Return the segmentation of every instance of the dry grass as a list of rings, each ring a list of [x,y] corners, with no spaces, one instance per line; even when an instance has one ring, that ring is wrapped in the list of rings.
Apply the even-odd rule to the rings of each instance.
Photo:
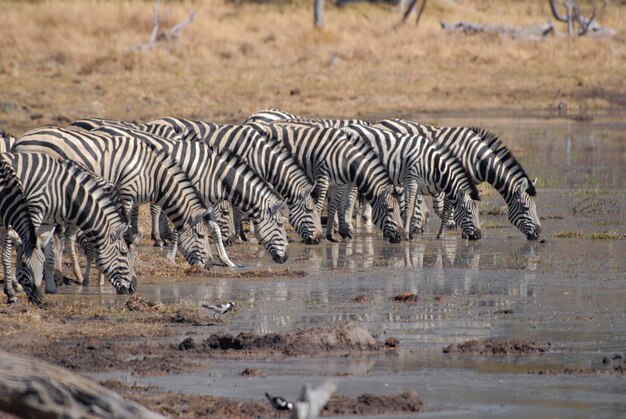
[[[194,9],[198,11],[198,19],[185,30],[180,40],[149,51],[129,52],[127,47],[146,42],[152,29],[151,1],[70,1],[52,0],[37,2],[2,2],[3,23],[0,27],[0,92],[0,127],[18,132],[43,124],[58,123],[91,115],[124,119],[148,119],[165,115],[177,115],[219,121],[236,121],[263,107],[279,107],[302,114],[352,116],[414,115],[419,112],[490,110],[553,110],[560,101],[574,114],[607,109],[622,109],[626,104],[623,81],[626,77],[624,30],[611,38],[582,38],[552,37],[539,42],[518,40],[496,35],[465,35],[441,31],[438,21],[498,22],[513,25],[544,23],[549,17],[547,2],[496,1],[440,2],[429,4],[418,31],[410,24],[393,31],[401,15],[388,6],[359,4],[339,9],[327,4],[325,29],[321,31],[313,29],[309,2],[299,1],[282,5],[233,4],[215,0],[191,2],[166,2],[161,6],[162,26],[168,29]],[[614,6],[600,11],[599,22],[617,29],[626,18],[626,7]],[[332,55],[336,55],[336,65],[330,65]]]

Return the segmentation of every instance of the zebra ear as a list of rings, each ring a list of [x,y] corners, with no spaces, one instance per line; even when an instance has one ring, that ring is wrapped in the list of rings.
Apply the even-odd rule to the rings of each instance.
[[[349,127],[344,127],[340,128],[340,131],[344,133],[350,140],[357,139],[359,138],[359,134],[353,129]]]
[[[11,229],[9,229],[7,235],[12,242],[15,247],[17,247],[21,245],[22,243],[22,241],[19,235],[15,230]]]
[[[113,232],[111,236],[111,238],[113,242],[117,242],[127,230],[128,230],[129,226],[128,224],[123,224],[116,228]]]
[[[202,221],[205,216],[208,215],[209,211],[207,210],[200,210],[196,211],[192,214],[191,215],[189,219],[188,225],[190,228],[195,226],[201,221]]]
[[[144,235],[143,231],[139,231],[134,237],[132,242],[131,244],[136,246],[140,244],[144,236]]]
[[[50,242],[54,236],[54,228],[50,229],[50,230],[46,231],[38,237],[38,244],[41,248],[45,248]]]
[[[286,205],[285,201],[282,200],[271,206],[269,211],[271,216],[275,215],[276,213],[285,207],[286,207]]]
[[[311,195],[314,190],[316,186],[316,182],[315,182],[309,187],[304,189],[301,194],[301,198],[305,198]]]
[[[518,185],[518,190],[520,193],[525,191],[528,189],[529,183],[528,184],[528,179],[524,177],[520,183]]]

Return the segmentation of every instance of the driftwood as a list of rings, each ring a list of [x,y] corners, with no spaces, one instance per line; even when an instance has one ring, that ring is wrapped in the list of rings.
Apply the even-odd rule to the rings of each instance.
[[[555,0],[549,0],[552,14],[557,21],[568,23],[568,34],[573,35],[575,24],[579,25],[578,35],[581,36],[587,34],[589,30],[596,31],[600,30],[600,26],[595,22],[596,10],[594,5],[592,12],[591,17],[587,18],[583,16],[577,4],[572,0],[566,0],[565,3],[566,14],[562,15],[559,11]]]
[[[196,17],[196,11],[194,11],[185,19],[173,27],[166,31],[159,33],[160,23],[158,12],[160,4],[160,0],[156,0],[155,5],[153,8],[153,28],[148,42],[144,44],[135,45],[129,48],[131,50],[145,50],[150,49],[160,41],[170,41],[178,39],[182,32]]]
[[[533,25],[519,28],[507,25],[483,24],[477,24],[462,22],[451,24],[440,22],[443,29],[458,31],[465,33],[498,33],[510,36],[515,38],[528,39],[538,39],[554,32],[555,30],[553,23],[549,23],[542,25]]]
[[[16,356],[0,351],[0,410],[25,418],[59,417],[68,418],[83,418],[87,417],[155,419],[163,417],[136,403],[124,400],[120,395],[99,385],[93,381],[42,361]]]

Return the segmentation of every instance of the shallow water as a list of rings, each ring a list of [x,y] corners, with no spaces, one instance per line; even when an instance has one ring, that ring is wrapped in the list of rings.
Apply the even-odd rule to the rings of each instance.
[[[580,122],[559,120],[484,118],[437,119],[440,124],[482,125],[495,131],[514,152],[530,175],[539,177],[538,209],[547,243],[529,242],[501,216],[482,216],[486,231],[482,241],[469,243],[452,231],[445,240],[433,239],[436,221],[431,219],[431,232],[414,242],[392,245],[382,241],[376,231],[347,243],[324,243],[318,247],[291,243],[289,261],[284,265],[274,265],[259,247],[259,259],[239,262],[246,269],[303,270],[306,277],[261,279],[173,278],[152,283],[145,277],[139,291],[149,299],[170,302],[236,301],[240,309],[218,326],[181,327],[177,342],[190,333],[196,340],[215,332],[285,332],[304,327],[334,325],[350,320],[358,321],[381,338],[399,337],[402,349],[397,356],[382,355],[365,357],[205,362],[192,374],[155,377],[138,377],[120,373],[93,374],[98,378],[111,377],[132,383],[153,384],[172,391],[261,400],[265,391],[295,398],[303,382],[318,382],[337,375],[339,394],[353,397],[365,393],[386,394],[415,389],[423,400],[426,416],[503,417],[624,417],[626,413],[626,382],[622,376],[596,375],[535,375],[528,371],[568,367],[603,368],[602,358],[617,353],[626,356],[626,241],[559,238],[554,234],[572,232],[626,234],[626,124],[611,121]],[[548,354],[501,358],[451,356],[442,353],[442,348],[452,343],[487,338],[502,340],[520,338],[551,345]],[[73,298],[92,298],[111,305],[122,300],[107,289],[92,288]],[[399,292],[415,292],[421,299],[416,303],[396,303],[390,299]],[[485,195],[480,208],[491,209],[505,205],[494,193]],[[245,368],[265,370],[266,377],[242,377],[238,374]],[[356,303],[351,300],[365,293],[369,302]]]

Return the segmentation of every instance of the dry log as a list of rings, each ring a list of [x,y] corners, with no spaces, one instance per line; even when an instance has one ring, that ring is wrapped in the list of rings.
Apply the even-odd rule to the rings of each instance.
[[[543,25],[533,25],[519,28],[507,25],[483,24],[478,24],[463,22],[459,22],[452,24],[441,22],[441,27],[445,30],[453,30],[465,33],[498,33],[516,38],[527,39],[538,39],[551,33],[554,33],[555,29],[551,22]]]
[[[93,381],[63,369],[35,359],[20,357],[0,351],[0,411],[8,412],[23,418],[61,417],[66,418],[137,418],[154,419],[163,417],[136,403],[124,400],[120,395],[99,385]]]

